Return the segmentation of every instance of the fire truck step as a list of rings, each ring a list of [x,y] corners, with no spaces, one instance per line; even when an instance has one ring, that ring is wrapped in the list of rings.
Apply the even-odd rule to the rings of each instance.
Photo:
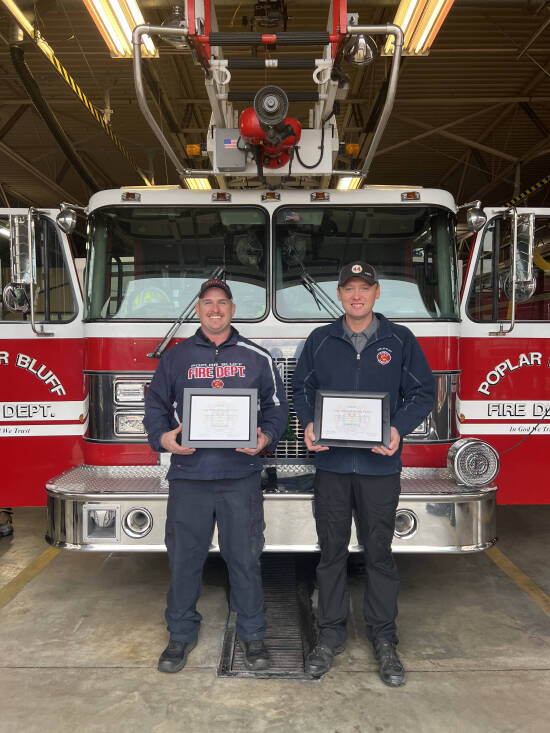
[[[310,675],[305,673],[304,668],[305,657],[312,646],[314,638],[313,619],[311,607],[311,590],[306,579],[306,572],[300,560],[291,555],[265,555],[262,559],[262,573],[267,624],[265,643],[271,658],[271,665],[268,670],[252,671],[245,667],[242,651],[236,637],[235,614],[229,614],[218,669],[218,676],[225,677],[311,679]],[[303,562],[311,564],[311,557],[306,557]],[[312,577],[311,567],[308,576]]]

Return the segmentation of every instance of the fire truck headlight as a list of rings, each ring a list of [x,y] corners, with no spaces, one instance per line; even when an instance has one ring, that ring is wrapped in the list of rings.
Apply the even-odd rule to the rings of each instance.
[[[143,403],[145,398],[145,393],[148,382],[148,380],[119,380],[115,379],[114,384],[114,399],[117,404],[136,403]]]
[[[492,446],[476,438],[464,438],[455,442],[448,451],[447,466],[459,484],[475,487],[481,487],[489,484],[495,479],[500,467],[500,462],[498,454]]]
[[[143,424],[143,420],[144,416],[143,412],[137,413],[130,413],[116,412],[114,417],[115,419],[115,435],[128,435],[141,436],[146,434],[145,428]]]
[[[140,538],[146,536],[151,530],[153,526],[153,518],[149,510],[143,507],[137,507],[129,510],[125,515],[122,523],[123,531],[129,536],[133,538]]]

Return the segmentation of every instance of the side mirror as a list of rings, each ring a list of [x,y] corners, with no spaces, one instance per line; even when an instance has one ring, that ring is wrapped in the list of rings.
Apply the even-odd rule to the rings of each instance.
[[[77,214],[75,210],[67,206],[62,204],[62,210],[57,214],[56,219],[57,224],[64,233],[69,234],[75,230],[77,222]]]
[[[480,231],[487,221],[487,217],[481,208],[480,202],[476,202],[476,205],[471,208],[467,210],[467,224],[470,231],[475,232]]]
[[[5,286],[2,293],[4,306],[12,313],[26,313],[30,311],[30,284],[10,283]]]

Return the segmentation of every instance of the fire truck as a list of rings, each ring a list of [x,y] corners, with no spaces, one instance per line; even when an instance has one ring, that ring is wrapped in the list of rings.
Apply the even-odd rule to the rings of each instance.
[[[74,234],[75,208],[0,210],[0,257],[2,284],[0,367],[0,437],[4,459],[1,506],[48,505],[46,541],[61,548],[108,551],[164,551],[164,521],[167,499],[166,456],[150,449],[143,424],[145,393],[162,352],[197,329],[194,305],[201,282],[212,277],[225,279],[234,293],[236,328],[270,352],[288,390],[291,408],[287,430],[274,450],[265,454],[263,475],[266,551],[317,551],[312,488],[315,468],[292,407],[291,377],[309,331],[342,315],[336,296],[338,270],[356,258],[375,264],[381,281],[380,312],[414,331],[429,361],[437,384],[433,411],[404,441],[402,484],[393,547],[396,552],[471,552],[487,548],[496,540],[495,503],[548,503],[544,455],[550,448],[550,403],[547,390],[550,359],[550,210],[522,207],[481,208],[479,201],[468,205],[467,219],[474,234],[467,260],[457,259],[456,232],[457,207],[450,193],[436,189],[366,186],[348,192],[327,188],[332,176],[355,175],[364,181],[395,98],[402,32],[397,26],[362,26],[335,0],[325,34],[235,34],[218,34],[211,6],[189,0],[183,13],[164,26],[139,26],[134,32],[134,70],[140,107],[182,179],[215,176],[219,189],[202,191],[176,186],[130,187],[94,193],[85,210],[88,232],[85,251]],[[185,168],[149,112],[141,78],[140,46],[142,35],[161,35],[183,45],[203,68],[212,114],[205,147],[212,170]],[[325,44],[322,58],[312,60],[317,87],[307,129],[288,115],[288,95],[278,86],[263,87],[244,97],[253,104],[237,115],[228,89],[232,68],[239,68],[239,59],[223,59],[222,44]],[[373,36],[393,37],[394,47],[386,100],[363,166],[355,172],[333,167],[340,145],[333,105],[348,92],[341,62],[368,58]],[[353,533],[350,550],[360,551],[360,539]],[[244,178],[259,186],[235,187]]]

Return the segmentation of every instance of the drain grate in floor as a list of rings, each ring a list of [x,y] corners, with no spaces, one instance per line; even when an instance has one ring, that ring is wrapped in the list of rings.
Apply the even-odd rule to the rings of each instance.
[[[220,662],[218,668],[218,676],[227,677],[311,679],[311,675],[304,673],[304,659],[312,645],[313,635],[313,623],[310,598],[310,589],[293,556],[285,555],[266,555],[262,560],[262,573],[267,627],[265,637],[265,643],[271,658],[270,669],[262,671],[251,671],[245,667],[242,650],[236,639],[235,614],[230,614],[225,632]]]

